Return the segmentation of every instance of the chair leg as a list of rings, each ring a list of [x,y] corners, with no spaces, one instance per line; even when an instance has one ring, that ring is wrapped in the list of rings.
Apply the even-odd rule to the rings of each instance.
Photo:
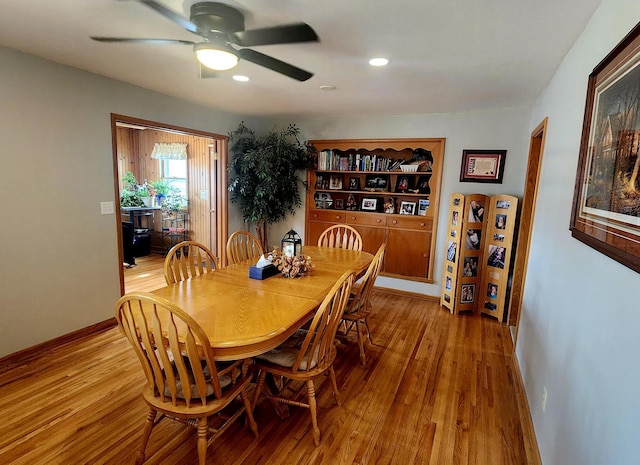
[[[373,342],[370,329],[369,330],[368,322],[366,318],[364,318],[363,321],[365,327],[367,331],[367,337],[371,345],[375,345]]]
[[[305,383],[307,384],[308,400],[309,408],[311,416],[314,441],[316,447],[320,445],[320,431],[318,427],[317,420],[317,408],[315,394],[315,389],[314,384],[312,380],[309,380]]]
[[[250,428],[256,438],[258,438],[258,430],[257,425],[253,416],[253,411],[252,406],[247,394],[246,389],[241,392],[241,397],[243,401],[245,408],[245,412],[248,419]]]
[[[145,459],[145,455],[146,447],[152,431],[155,425],[155,421],[157,412],[154,408],[149,408],[147,416],[147,420],[144,427],[141,446],[135,462],[138,465],[144,463]]]
[[[339,392],[338,390],[336,377],[334,369],[332,364],[329,369],[329,373],[333,388],[336,401],[338,406],[341,406],[342,404]]]
[[[198,419],[197,435],[197,444],[199,465],[205,465],[206,461],[207,446],[208,418],[204,417]]]
[[[254,392],[252,403],[252,412],[255,408],[258,400],[264,385],[265,379],[267,374],[266,370],[261,370],[259,374],[258,378]]]
[[[366,366],[366,357],[364,347],[364,335],[362,329],[361,324],[359,320],[356,320],[355,325],[356,323],[356,329],[359,347],[361,362],[363,366]]]

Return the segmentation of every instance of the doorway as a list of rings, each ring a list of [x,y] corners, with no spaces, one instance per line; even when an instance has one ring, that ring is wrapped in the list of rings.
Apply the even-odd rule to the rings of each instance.
[[[186,146],[187,161],[186,174],[187,221],[184,225],[185,233],[182,237],[205,244],[219,259],[224,261],[226,239],[228,235],[227,202],[227,136],[120,115],[111,114],[116,216],[121,289],[122,294],[128,291],[125,281],[123,243],[123,223],[131,219],[131,209],[122,209],[120,205],[120,195],[125,186],[123,180],[124,174],[130,171],[140,184],[161,179],[166,173],[166,161],[152,154],[159,145],[174,144]],[[166,209],[156,203],[152,209],[144,211],[146,222],[144,226],[149,236],[149,254],[135,261],[160,264],[170,244],[165,232]],[[147,250],[137,251],[146,255]],[[141,268],[141,272],[150,272]],[[131,275],[129,268],[126,275]],[[159,271],[162,276],[162,266]]]
[[[536,202],[539,184],[548,118],[544,119],[531,133],[527,168],[518,236],[518,246],[516,254],[512,282],[510,307],[507,320],[511,331],[514,351],[516,346],[519,324],[522,308],[523,295],[532,233]]]

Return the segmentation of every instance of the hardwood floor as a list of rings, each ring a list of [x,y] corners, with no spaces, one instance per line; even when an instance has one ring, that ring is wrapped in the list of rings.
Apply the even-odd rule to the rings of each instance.
[[[261,436],[257,439],[239,422],[209,447],[207,463],[246,464],[415,464],[540,465],[540,461],[526,403],[511,357],[511,341],[508,328],[489,318],[476,315],[453,316],[433,302],[375,291],[370,324],[376,346],[367,345],[367,367],[360,364],[357,344],[340,345],[335,368],[343,406],[336,405],[327,379],[317,386],[321,446],[314,447],[308,411],[292,407],[290,418],[278,420],[269,401],[258,404],[255,413]],[[133,464],[147,409],[140,394],[144,381],[136,356],[116,327],[0,368],[0,464]],[[197,464],[195,430],[176,422],[164,421],[153,432],[147,450],[148,464]],[[141,261],[134,273],[145,274]],[[150,276],[138,278],[154,285]]]
[[[152,253],[146,256],[136,258],[136,265],[128,268],[124,267],[125,292],[150,291],[165,286],[166,284],[163,273],[164,255]]]

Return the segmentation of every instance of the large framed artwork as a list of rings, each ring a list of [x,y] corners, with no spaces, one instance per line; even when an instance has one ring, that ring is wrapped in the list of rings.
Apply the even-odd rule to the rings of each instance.
[[[589,76],[583,126],[570,227],[572,236],[635,271],[640,272],[640,32],[640,22],[597,66]]]

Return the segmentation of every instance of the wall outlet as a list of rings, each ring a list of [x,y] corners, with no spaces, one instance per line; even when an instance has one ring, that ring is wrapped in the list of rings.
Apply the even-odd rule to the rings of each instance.
[[[543,388],[543,392],[541,402],[542,409],[543,413],[546,409],[547,397],[547,390],[546,386],[544,387]]]
[[[101,214],[104,215],[110,214],[114,214],[114,204],[113,200],[108,202],[100,202],[101,210]]]

